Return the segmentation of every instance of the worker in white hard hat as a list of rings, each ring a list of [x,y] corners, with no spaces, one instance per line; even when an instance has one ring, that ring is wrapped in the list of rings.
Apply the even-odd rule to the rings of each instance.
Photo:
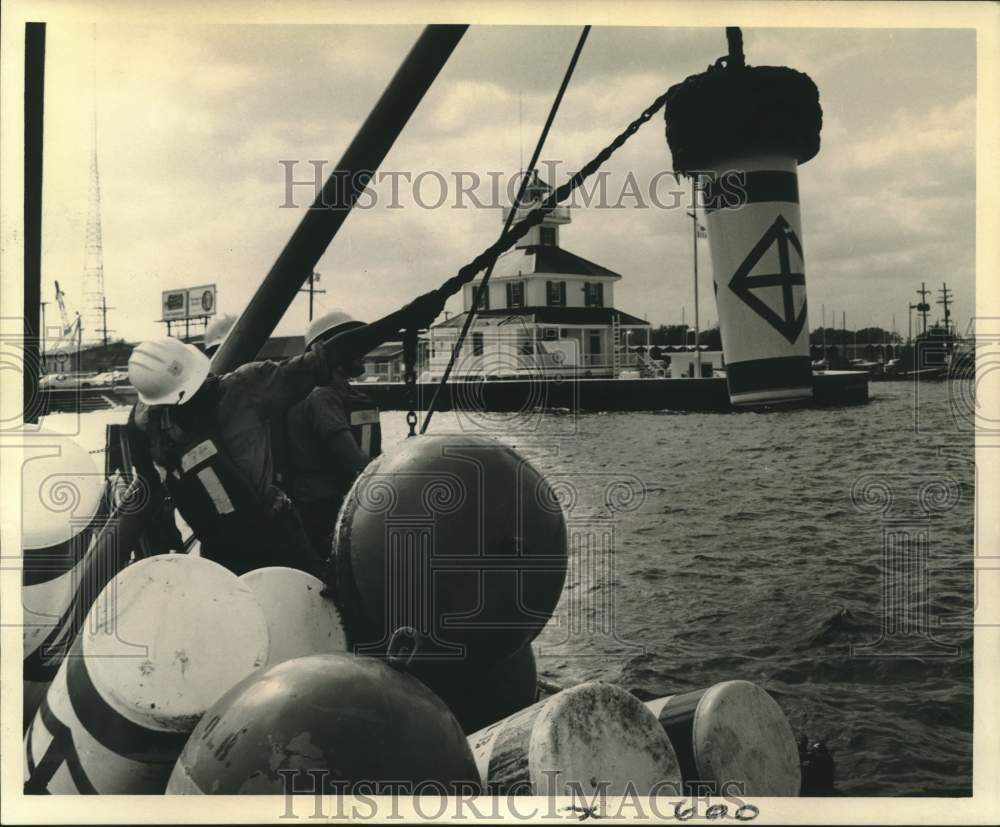
[[[133,415],[135,437],[146,442],[153,461],[161,470],[174,503],[201,543],[201,553],[239,574],[264,566],[285,565],[320,574],[321,564],[286,493],[276,485],[269,421],[280,417],[318,385],[326,383],[335,367],[354,364],[359,358],[403,329],[427,327],[443,308],[444,296],[433,290],[390,315],[368,325],[355,326],[333,338],[316,342],[302,355],[280,362],[252,362],[221,376],[211,375],[209,358],[194,346],[170,338],[140,343],[129,360],[129,377],[140,398]]]
[[[206,355],[212,357],[218,349],[236,322],[236,317],[231,314],[225,314],[215,318],[206,326],[203,339],[203,348]]]
[[[285,431],[285,478],[288,492],[300,515],[315,549],[321,558],[325,559],[330,555],[332,533],[342,502],[357,475],[381,450],[381,429],[378,408],[372,400],[350,384],[350,380],[365,373],[365,368],[359,358],[340,364],[331,370],[329,381],[314,388],[306,398],[292,407],[287,416]],[[305,336],[306,348],[328,341],[340,334],[364,325],[341,310],[332,310],[311,322]]]

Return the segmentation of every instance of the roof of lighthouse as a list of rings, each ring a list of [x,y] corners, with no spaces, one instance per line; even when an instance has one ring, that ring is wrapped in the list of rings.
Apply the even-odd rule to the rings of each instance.
[[[620,274],[575,254],[561,247],[548,245],[534,245],[509,251],[498,259],[491,278],[499,278],[538,274],[559,274],[622,279]]]

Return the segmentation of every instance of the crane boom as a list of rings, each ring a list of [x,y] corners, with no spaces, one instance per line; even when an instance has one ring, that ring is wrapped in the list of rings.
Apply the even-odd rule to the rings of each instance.
[[[62,334],[64,337],[69,335],[71,328],[65,304],[64,298],[65,294],[61,290],[57,279],[55,282],[55,296],[59,308],[62,324]]]

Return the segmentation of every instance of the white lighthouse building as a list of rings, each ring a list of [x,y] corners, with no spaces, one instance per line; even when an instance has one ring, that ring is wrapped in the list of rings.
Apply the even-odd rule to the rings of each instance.
[[[649,343],[650,323],[614,308],[614,287],[623,275],[581,257],[560,246],[560,234],[571,221],[568,206],[558,206],[498,260],[451,375],[457,378],[499,378],[564,375],[602,377],[618,376],[627,371],[634,375],[650,375],[655,368],[641,355],[628,348]],[[481,277],[463,288],[463,311],[429,330],[425,381],[439,378],[447,365],[476,293],[481,289]],[[543,201],[552,189],[534,174],[526,191],[518,220]],[[509,207],[502,218],[505,222]]]

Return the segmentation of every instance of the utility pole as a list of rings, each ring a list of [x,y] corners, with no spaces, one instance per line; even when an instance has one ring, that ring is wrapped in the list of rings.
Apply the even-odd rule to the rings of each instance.
[[[693,220],[693,253],[694,287],[695,335],[695,352],[696,376],[700,378],[702,374],[701,367],[701,353],[699,345],[700,330],[699,311],[698,268],[698,247],[699,225],[697,217],[697,186],[696,179],[692,176],[691,187],[691,201],[692,209],[688,214]]]
[[[50,302],[40,301],[41,319],[40,342],[40,359],[42,372],[45,372],[46,368],[45,338],[46,334],[46,315],[45,311],[46,305]]]
[[[108,334],[110,332],[114,332],[113,330],[109,331],[107,327],[107,312],[109,309],[116,309],[112,307],[110,308],[106,305],[106,298],[103,294],[101,295],[102,335],[103,346],[106,350],[109,341]]]
[[[953,292],[947,286],[944,281],[942,287],[939,291],[941,297],[937,299],[937,304],[943,305],[945,331],[950,334],[951,329],[949,304],[953,303]]]
[[[826,327],[825,304],[822,304],[822,353],[821,360],[826,361]]]
[[[846,311],[842,311],[842,342],[844,350],[844,359],[847,360],[847,349],[846,326]]]
[[[927,328],[927,315],[930,309],[930,307],[926,300],[927,295],[930,291],[927,290],[924,282],[923,281],[921,289],[916,291],[921,297],[921,302],[917,304],[917,309],[920,313],[922,317],[922,332],[924,336],[926,336]]]
[[[309,313],[308,317],[310,322],[313,320],[314,312],[314,294],[327,292],[322,289],[317,289],[314,285],[320,281],[320,273],[314,271],[310,275],[307,283],[308,287],[300,288],[298,292],[306,292],[309,296]]]

